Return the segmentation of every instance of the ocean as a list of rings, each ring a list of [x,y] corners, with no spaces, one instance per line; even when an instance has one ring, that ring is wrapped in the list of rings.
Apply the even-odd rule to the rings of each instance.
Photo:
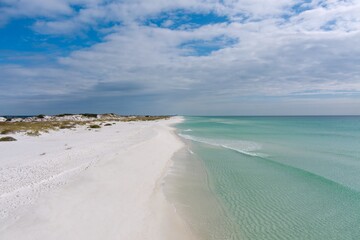
[[[360,239],[360,116],[304,116],[302,117],[186,117],[184,122],[176,126],[178,134],[186,142],[186,147],[175,155],[173,164],[165,180],[164,187],[166,195],[199,238],[208,240],[217,239],[265,240],[296,239],[328,240],[333,239]]]

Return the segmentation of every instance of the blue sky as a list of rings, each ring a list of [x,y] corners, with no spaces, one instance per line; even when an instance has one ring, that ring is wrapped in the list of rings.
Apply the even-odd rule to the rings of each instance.
[[[33,114],[51,114],[67,112],[114,112],[122,114],[254,115],[333,114],[360,114],[360,2],[345,0],[267,0],[155,0],[151,1],[137,0],[1,0],[0,8],[0,115]]]

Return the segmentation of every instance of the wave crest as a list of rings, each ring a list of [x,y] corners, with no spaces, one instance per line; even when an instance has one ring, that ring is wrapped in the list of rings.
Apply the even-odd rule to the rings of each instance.
[[[204,138],[192,136],[184,134],[179,134],[180,137],[190,140],[215,146],[225,148],[239,152],[239,153],[251,156],[259,156],[263,157],[263,155],[259,153],[255,152],[256,151],[261,149],[261,145],[255,142],[240,140],[236,140],[216,139]]]

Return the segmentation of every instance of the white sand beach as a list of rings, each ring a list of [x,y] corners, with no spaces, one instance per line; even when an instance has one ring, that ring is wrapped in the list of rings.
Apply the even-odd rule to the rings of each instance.
[[[188,226],[176,213],[176,211],[165,198],[162,189],[162,181],[171,162],[172,155],[184,145],[173,132],[172,124],[179,122],[181,118],[174,117],[169,120],[142,122],[118,122],[114,125],[95,130],[89,130],[81,126],[74,130],[65,130],[55,131],[36,137],[17,135],[18,141],[0,143],[0,240],[43,239],[70,239],[83,240],[114,239],[129,240],[194,239]]]

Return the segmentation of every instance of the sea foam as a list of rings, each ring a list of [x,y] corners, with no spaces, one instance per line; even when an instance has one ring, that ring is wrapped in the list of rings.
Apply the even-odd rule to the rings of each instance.
[[[185,134],[180,134],[178,135],[186,139],[215,146],[230,149],[239,152],[239,153],[251,156],[263,156],[263,154],[254,151],[257,151],[261,149],[261,145],[257,143],[249,141],[239,140],[214,139],[198,137],[193,136]]]

